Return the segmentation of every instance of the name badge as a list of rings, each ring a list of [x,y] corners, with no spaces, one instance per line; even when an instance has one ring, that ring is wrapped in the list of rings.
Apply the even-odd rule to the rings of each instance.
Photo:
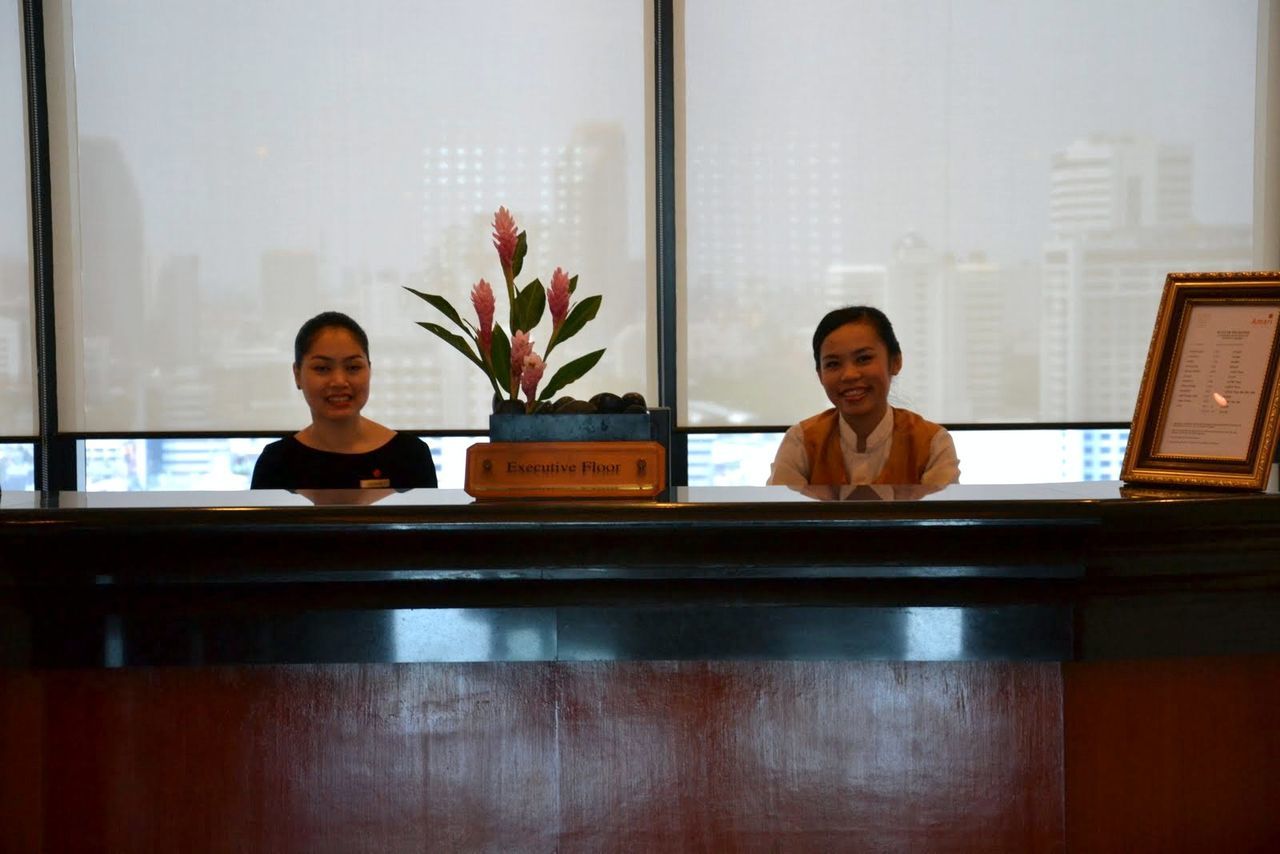
[[[366,489],[377,488],[390,488],[390,480],[387,478],[377,478],[375,479],[362,479],[359,483],[360,488]]]

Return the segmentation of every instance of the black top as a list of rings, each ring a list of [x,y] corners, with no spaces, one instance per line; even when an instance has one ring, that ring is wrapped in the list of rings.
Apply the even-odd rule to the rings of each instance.
[[[404,489],[437,487],[437,477],[429,448],[421,439],[404,433],[398,433],[377,449],[364,453],[345,453],[322,451],[308,447],[291,436],[267,445],[256,462],[251,484],[251,489],[329,489],[386,488]]]

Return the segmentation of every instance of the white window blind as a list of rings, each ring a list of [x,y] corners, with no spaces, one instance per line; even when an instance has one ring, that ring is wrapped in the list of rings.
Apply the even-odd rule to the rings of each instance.
[[[507,318],[501,271],[489,237],[494,210],[506,205],[528,233],[530,252],[518,283],[549,279],[557,265],[580,276],[578,295],[602,294],[601,314],[580,335],[552,353],[547,377],[570,358],[607,346],[602,363],[564,392],[582,398],[601,391],[652,393],[649,366],[654,349],[646,257],[647,45],[644,2],[389,2],[174,3],[169,0],[66,0],[58,9],[54,36],[65,120],[65,200],[74,213],[59,242],[59,406],[63,429],[84,431],[273,430],[300,428],[309,417],[290,374],[293,338],[301,322],[324,309],[350,313],[370,334],[374,381],[366,414],[399,429],[483,428],[492,392],[480,371],[414,322],[448,322],[400,285],[445,295],[468,317],[470,287],[482,276],[499,292],[498,320]]]
[[[941,422],[1129,421],[1166,272],[1252,269],[1258,4],[1250,0],[1108,0],[852,2],[845,0],[686,0],[684,6],[682,196],[686,243],[681,279],[688,287],[681,334],[686,367],[680,409],[691,424],[790,424],[828,406],[814,374],[810,337],[825,310],[865,302],[885,309],[896,328],[905,359],[890,399]]]
[[[35,401],[36,391],[34,368],[34,321],[32,308],[31,249],[25,107],[21,16],[12,9],[0,27],[0,113],[3,117],[0,135],[0,258],[0,402],[0,435],[33,436],[38,432]]]

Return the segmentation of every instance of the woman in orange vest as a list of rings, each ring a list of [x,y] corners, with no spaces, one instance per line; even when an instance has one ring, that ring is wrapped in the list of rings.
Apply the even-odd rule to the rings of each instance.
[[[941,486],[959,481],[959,465],[953,441],[946,429],[910,411],[888,405],[890,384],[903,365],[901,349],[888,317],[875,307],[851,306],[830,311],[817,326],[812,340],[817,375],[833,407],[788,429],[774,460],[769,483],[799,487],[815,485],[873,484]]]

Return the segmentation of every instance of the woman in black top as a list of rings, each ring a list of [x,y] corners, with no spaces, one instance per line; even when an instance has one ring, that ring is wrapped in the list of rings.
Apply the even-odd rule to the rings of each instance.
[[[368,400],[371,367],[367,335],[353,319],[339,312],[325,312],[305,322],[295,340],[294,378],[311,411],[312,423],[296,434],[265,446],[254,468],[251,489],[274,489],[435,488],[438,482],[429,448],[420,439],[394,431],[359,414]]]

